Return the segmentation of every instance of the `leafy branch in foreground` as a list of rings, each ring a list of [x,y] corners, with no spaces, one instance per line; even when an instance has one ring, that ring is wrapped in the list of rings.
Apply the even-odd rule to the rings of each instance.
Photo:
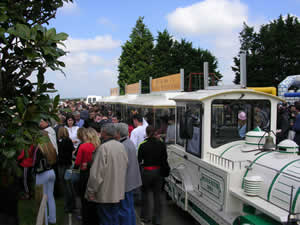
[[[64,3],[72,2],[72,0],[46,0],[40,1],[24,0],[20,1],[10,0],[2,0],[0,4],[0,160],[1,162],[0,171],[7,171],[11,174],[16,174],[18,170],[16,159],[18,152],[23,149],[28,149],[31,144],[36,144],[42,141],[38,126],[41,118],[52,119],[57,119],[56,110],[59,100],[59,94],[52,100],[48,94],[56,91],[53,83],[47,83],[44,76],[47,69],[62,71],[62,68],[66,65],[58,59],[67,54],[61,47],[68,36],[66,33],[57,33],[55,29],[46,27],[51,19],[55,17],[58,8],[63,6]]]

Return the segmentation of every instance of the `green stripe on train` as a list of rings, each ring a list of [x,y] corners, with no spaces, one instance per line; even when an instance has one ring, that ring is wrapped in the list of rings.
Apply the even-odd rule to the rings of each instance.
[[[280,169],[280,170],[273,179],[270,186],[268,191],[267,200],[269,201],[271,196],[271,192],[274,185],[279,176],[285,169],[294,163],[300,161],[300,159],[299,159],[292,161],[288,163]]]
[[[189,199],[188,203],[191,208],[196,212],[206,221],[211,225],[220,225],[210,217],[197,206],[191,201]]]

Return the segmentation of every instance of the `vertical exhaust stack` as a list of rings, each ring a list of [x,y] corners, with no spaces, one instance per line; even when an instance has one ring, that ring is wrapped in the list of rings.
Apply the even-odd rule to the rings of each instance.
[[[240,84],[241,88],[246,88],[247,86],[247,79],[246,62],[246,54],[243,50],[243,52],[241,52],[240,57]]]
[[[208,80],[209,71],[208,70],[208,62],[204,62],[204,89],[207,89],[209,85]]]
[[[181,83],[181,88],[180,88],[183,93],[184,89],[184,70],[182,67],[180,70],[181,80],[180,85]]]
[[[139,80],[139,90],[138,94],[142,94],[142,82],[143,81]]]
[[[151,94],[152,92],[152,77],[149,77],[149,88]]]

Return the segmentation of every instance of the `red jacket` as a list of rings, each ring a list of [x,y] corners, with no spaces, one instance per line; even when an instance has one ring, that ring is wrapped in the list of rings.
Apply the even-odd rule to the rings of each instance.
[[[28,155],[26,158],[24,148],[18,157],[19,165],[25,168],[32,167],[33,165],[34,150],[34,146],[32,145],[31,145],[28,151]]]
[[[81,171],[82,170],[86,170],[87,168],[87,163],[91,162],[92,158],[92,154],[95,149],[94,145],[91,143],[84,143],[80,145],[78,151],[76,158],[75,163],[76,166],[80,166]]]

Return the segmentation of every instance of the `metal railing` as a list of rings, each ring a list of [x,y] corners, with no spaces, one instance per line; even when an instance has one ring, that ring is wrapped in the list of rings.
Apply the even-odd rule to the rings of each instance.
[[[233,170],[238,169],[242,169],[244,164],[248,164],[248,162],[247,160],[235,161],[228,159],[210,152],[207,152],[207,153],[209,156],[209,161],[214,164],[227,169]]]

